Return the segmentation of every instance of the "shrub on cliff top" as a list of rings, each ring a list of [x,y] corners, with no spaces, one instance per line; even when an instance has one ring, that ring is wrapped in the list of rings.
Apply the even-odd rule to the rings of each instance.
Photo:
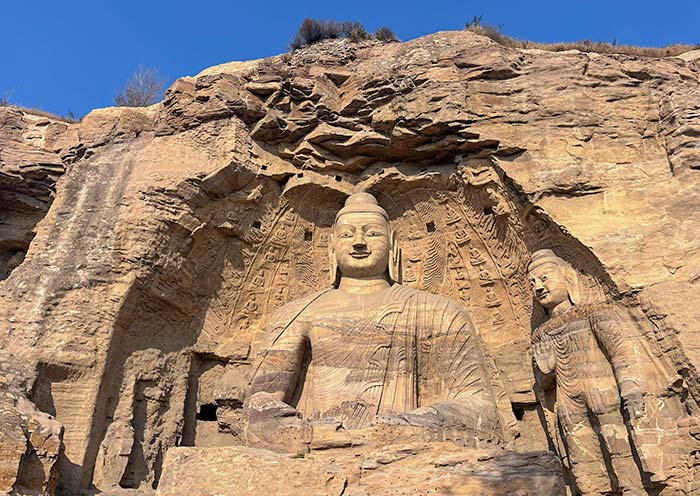
[[[165,83],[160,77],[158,69],[154,67],[147,67],[139,66],[128,81],[124,90],[116,96],[115,101],[116,106],[143,107],[151,105],[155,103],[160,99]]]
[[[396,34],[390,28],[386,27],[381,27],[376,30],[374,34],[374,38],[380,41],[391,42],[398,41]]]
[[[296,35],[290,44],[290,48],[294,50],[302,47],[316,43],[323,40],[338,38],[344,36],[345,32],[343,23],[338,22],[331,19],[323,20],[306,18],[302,23]]]
[[[357,21],[350,21],[340,22],[330,19],[325,20],[306,18],[302,23],[294,38],[290,44],[290,49],[295,50],[327,39],[344,38],[348,38],[350,41],[357,42],[374,38],[381,41],[398,41],[394,32],[390,29],[386,27],[379,28],[375,33],[374,36],[367,32],[363,24]]]
[[[353,42],[357,42],[369,39],[372,37],[366,30],[364,26],[360,22],[354,21],[344,23],[344,31],[346,36]]]
[[[9,106],[11,100],[12,90],[6,90],[6,91],[3,96],[0,96],[0,107]]]

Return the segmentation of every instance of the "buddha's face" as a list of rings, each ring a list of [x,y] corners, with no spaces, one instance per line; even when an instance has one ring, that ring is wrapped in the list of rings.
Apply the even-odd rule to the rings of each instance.
[[[342,275],[350,277],[367,277],[376,276],[386,273],[389,261],[390,243],[389,225],[382,215],[374,213],[348,213],[340,216],[334,229],[333,244],[337,265]]]
[[[556,263],[552,262],[537,266],[530,270],[529,275],[530,283],[537,299],[541,305],[548,309],[552,309],[569,299],[567,283],[562,270]]]

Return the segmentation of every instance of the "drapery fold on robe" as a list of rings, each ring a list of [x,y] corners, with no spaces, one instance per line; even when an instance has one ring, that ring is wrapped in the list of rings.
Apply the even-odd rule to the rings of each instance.
[[[275,314],[268,329],[268,337],[260,352],[251,384],[252,391],[282,392],[285,402],[295,403],[307,418],[332,418],[343,421],[349,428],[365,428],[375,416],[392,416],[424,407],[433,407],[443,419],[454,427],[496,433],[498,439],[508,438],[505,432],[513,428],[514,421],[511,408],[492,359],[484,351],[481,340],[466,310],[447,298],[395,284],[385,292],[383,300],[359,319],[340,314],[314,312],[314,303],[325,291],[285,305]],[[304,385],[299,399],[298,384]]]
[[[561,415],[584,415],[587,407],[601,413],[619,405],[620,397],[625,399],[637,396],[666,394],[680,379],[671,368],[652,352],[641,331],[632,320],[626,310],[613,303],[598,303],[577,306],[560,316],[555,316],[534,330],[532,337],[535,363],[539,372],[545,375],[556,373],[557,407]]]

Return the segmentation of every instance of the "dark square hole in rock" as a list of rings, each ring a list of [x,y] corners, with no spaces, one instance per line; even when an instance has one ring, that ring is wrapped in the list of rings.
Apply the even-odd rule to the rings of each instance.
[[[342,180],[342,176],[338,175],[337,176],[336,174],[335,179],[337,182],[341,182]]]
[[[217,421],[217,410],[218,406],[211,404],[204,404],[200,406],[200,409],[196,416],[197,420],[204,421]]]
[[[307,241],[312,241],[313,237],[313,235],[312,231],[305,230],[304,233],[304,240]]]
[[[484,207],[483,211],[484,215],[489,215],[493,214],[493,210],[491,206],[484,206]]]
[[[512,408],[514,415],[518,421],[519,421],[523,420],[524,416],[525,410],[522,406],[513,405]]]
[[[263,170],[267,170],[268,166],[266,165],[262,165],[261,168]]]
[[[297,173],[297,177],[301,178],[302,176],[303,178],[303,173],[301,172],[299,173]]]
[[[256,221],[258,220],[254,221],[253,220],[252,227],[258,229],[262,226],[261,225],[260,221]]]
[[[436,231],[436,227],[434,222],[433,221],[429,221],[431,222],[426,223],[426,226],[427,232],[431,233]]]

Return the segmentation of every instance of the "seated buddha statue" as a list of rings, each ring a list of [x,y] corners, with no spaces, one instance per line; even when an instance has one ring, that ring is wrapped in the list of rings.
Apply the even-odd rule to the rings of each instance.
[[[492,360],[485,352],[479,335],[466,309],[447,298],[399,284],[400,254],[395,233],[390,230],[388,215],[371,194],[363,192],[351,195],[336,216],[330,246],[335,282],[331,288],[286,304],[273,316],[267,329],[267,338],[258,355],[250,381],[248,439],[274,437],[258,426],[271,418],[285,418],[307,432],[320,423],[335,422],[344,429],[359,430],[388,425],[426,433],[430,439],[454,440],[467,445],[503,441],[512,412],[498,401],[500,381]]]

